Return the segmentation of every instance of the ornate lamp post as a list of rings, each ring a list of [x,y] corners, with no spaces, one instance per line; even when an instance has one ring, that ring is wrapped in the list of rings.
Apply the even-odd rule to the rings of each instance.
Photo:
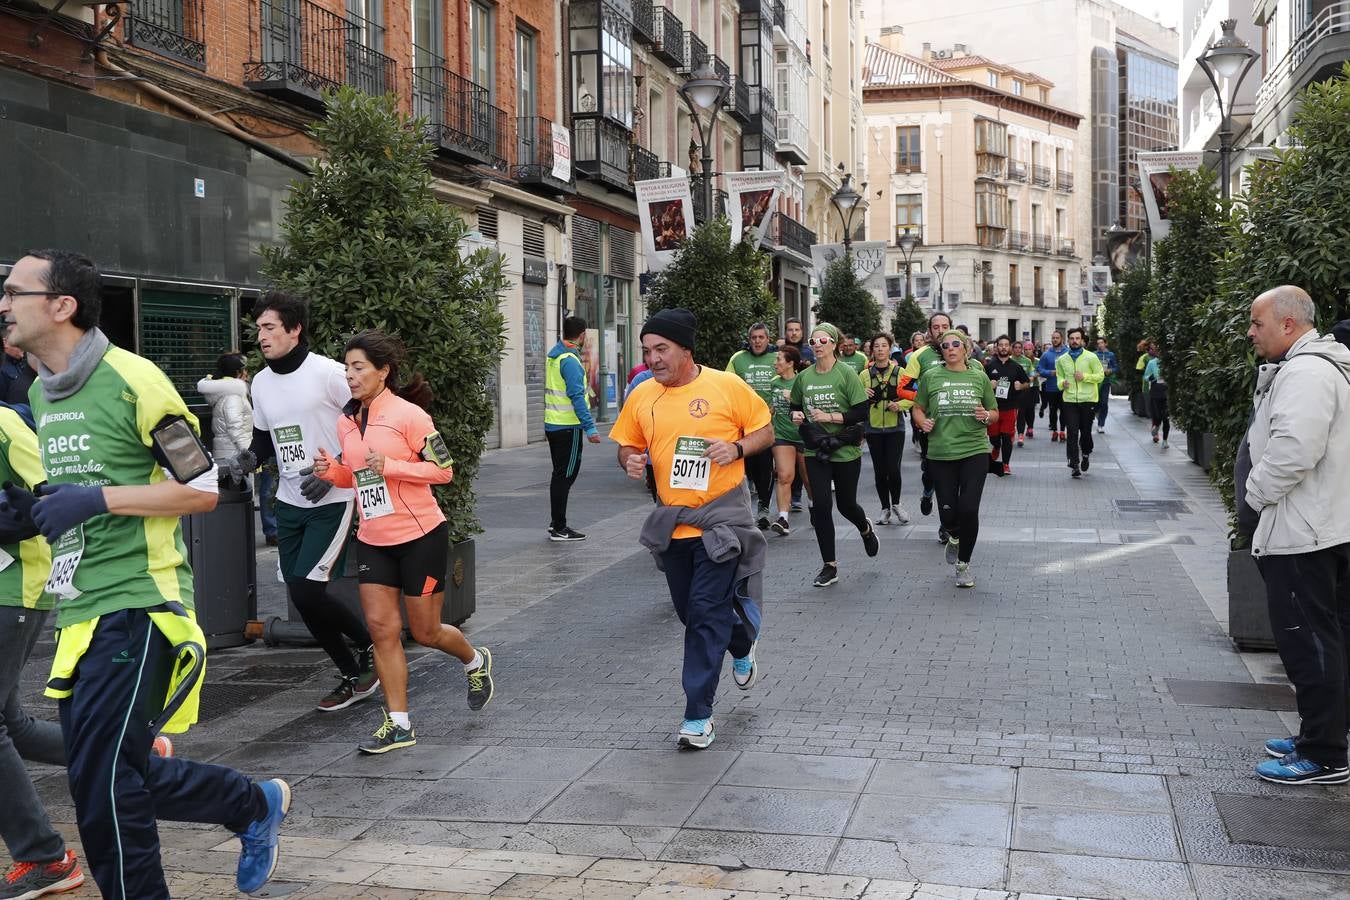
[[[1221,121],[1219,134],[1220,140],[1221,192],[1224,200],[1230,199],[1231,187],[1232,121],[1232,109],[1242,82],[1259,55],[1247,42],[1235,34],[1236,19],[1226,19],[1221,22],[1222,36],[1212,43],[1201,56],[1197,57],[1197,62],[1212,84],[1219,107]],[[1231,85],[1231,92],[1226,104],[1218,82],[1220,76],[1228,80]]]
[[[896,244],[902,253],[905,265],[905,298],[912,297],[911,284],[911,264],[912,254],[919,243],[919,238],[912,233],[910,228],[906,227],[902,235],[897,238]]]
[[[939,254],[938,260],[933,265],[933,271],[938,275],[937,294],[937,302],[934,306],[934,311],[946,312],[946,302],[943,287],[945,276],[951,265],[945,261],[942,254]]]
[[[692,77],[679,87],[678,91],[688,107],[697,132],[697,139],[702,149],[700,170],[706,222],[714,216],[712,180],[713,163],[711,142],[714,125],[730,87],[728,83],[716,77],[709,63],[705,62]],[[703,112],[712,109],[705,132],[703,121]]]
[[[842,183],[830,198],[831,202],[839,216],[843,227],[843,241],[846,257],[851,253],[851,238],[853,217],[857,210],[866,206],[861,193],[853,188],[851,183],[852,175],[844,172],[844,165],[841,161],[838,168],[842,176]],[[864,192],[868,186],[865,181],[862,186]]]

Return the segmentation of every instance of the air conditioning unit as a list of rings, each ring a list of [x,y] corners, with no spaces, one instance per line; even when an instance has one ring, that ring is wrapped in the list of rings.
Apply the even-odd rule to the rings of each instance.
[[[934,53],[935,58],[942,59],[946,59],[951,58],[952,50],[939,50]]]

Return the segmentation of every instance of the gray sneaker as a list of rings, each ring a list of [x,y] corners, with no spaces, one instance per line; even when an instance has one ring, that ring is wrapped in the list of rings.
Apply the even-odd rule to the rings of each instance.
[[[963,588],[973,588],[976,584],[968,562],[956,562],[956,586]]]
[[[903,504],[897,503],[891,507],[891,509],[895,524],[903,526],[910,524],[910,517]]]
[[[957,564],[958,560],[959,546],[959,540],[955,538],[949,537],[946,545],[945,558],[947,564]]]

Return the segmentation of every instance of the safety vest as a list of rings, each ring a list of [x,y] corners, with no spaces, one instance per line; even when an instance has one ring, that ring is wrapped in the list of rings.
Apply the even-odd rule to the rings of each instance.
[[[578,353],[574,349],[568,348],[556,356],[549,355],[546,360],[545,403],[545,415],[544,420],[546,425],[577,426],[581,424],[567,390],[566,383],[561,370],[562,361],[568,357],[575,359],[579,365],[584,366]]]

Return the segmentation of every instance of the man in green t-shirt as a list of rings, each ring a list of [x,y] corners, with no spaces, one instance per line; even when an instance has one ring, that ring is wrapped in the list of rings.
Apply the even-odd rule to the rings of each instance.
[[[770,383],[776,375],[777,348],[772,345],[767,326],[763,323],[755,323],[749,330],[747,337],[748,349],[743,349],[733,354],[725,370],[743,379],[772,409],[772,397]],[[757,526],[763,530],[770,526],[769,502],[773,484],[773,458],[770,448],[758,453],[745,457],[746,476],[756,492],[758,505]]]
[[[857,338],[849,335],[841,335],[838,360],[847,365],[860,375],[867,365],[868,360],[865,354],[858,352]]]
[[[52,565],[44,590],[61,601],[57,618],[60,637],[47,693],[58,698],[70,787],[86,858],[104,897],[166,900],[169,896],[160,859],[156,818],[226,825],[242,839],[236,886],[246,893],[262,888],[276,867],[279,827],[289,805],[290,788],[279,778],[257,784],[233,769],[150,755],[156,731],[182,730],[194,720],[206,643],[193,613],[193,579],[181,533],[180,516],[213,510],[217,499],[217,469],[200,440],[196,421],[164,373],[150,361],[112,345],[99,328],[101,275],[91,260],[74,252],[32,251],[16,263],[4,283],[0,314],[5,340],[37,358],[39,378],[30,391],[45,482],[34,493],[14,484],[3,490],[0,514],[35,527],[52,547]]]

